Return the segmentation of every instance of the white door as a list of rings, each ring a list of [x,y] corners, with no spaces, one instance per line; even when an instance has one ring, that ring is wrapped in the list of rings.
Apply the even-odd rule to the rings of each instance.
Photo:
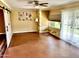
[[[10,13],[8,11],[4,10],[4,16],[5,26],[6,36],[7,46],[8,48],[11,40],[12,35],[11,26],[10,17]]]

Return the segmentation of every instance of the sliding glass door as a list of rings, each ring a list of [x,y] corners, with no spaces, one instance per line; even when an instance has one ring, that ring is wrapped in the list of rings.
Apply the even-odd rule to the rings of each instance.
[[[79,47],[79,9],[69,9],[71,10],[66,10],[62,11],[62,18],[61,23],[62,21],[61,28],[61,35],[60,33],[61,37],[60,35],[61,39],[65,40],[65,41],[70,43],[74,45]]]
[[[73,32],[73,40],[74,44],[78,46],[79,44],[79,9],[75,9],[74,12],[74,16],[73,27],[72,27],[74,31]]]
[[[61,30],[61,35],[60,33],[61,37],[60,35],[61,39],[68,41],[69,41],[72,36],[72,34],[73,28],[72,30],[73,23],[72,25],[73,17],[72,15],[73,13],[69,11],[73,11],[71,10],[66,11],[68,10],[62,12],[62,18],[61,23],[62,21]]]

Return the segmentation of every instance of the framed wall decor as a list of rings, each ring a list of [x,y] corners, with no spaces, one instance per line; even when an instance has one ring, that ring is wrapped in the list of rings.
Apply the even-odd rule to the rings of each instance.
[[[18,20],[21,21],[31,20],[32,22],[32,13],[30,12],[25,11],[21,11],[19,12],[18,13]]]

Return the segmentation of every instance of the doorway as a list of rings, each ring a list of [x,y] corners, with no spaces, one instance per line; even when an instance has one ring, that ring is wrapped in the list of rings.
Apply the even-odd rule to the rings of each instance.
[[[5,28],[4,17],[4,13],[2,9],[0,9],[0,55],[1,53],[0,57],[2,57],[5,51],[4,49],[6,48],[6,37]]]

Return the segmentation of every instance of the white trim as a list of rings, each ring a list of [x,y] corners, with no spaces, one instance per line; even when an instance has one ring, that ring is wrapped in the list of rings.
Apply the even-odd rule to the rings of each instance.
[[[39,32],[37,31],[17,31],[13,32],[13,34],[16,33],[21,33],[32,32]]]
[[[49,31],[41,31],[38,33],[47,33]]]
[[[11,11],[11,7],[3,0],[0,0],[4,5],[6,5]]]

